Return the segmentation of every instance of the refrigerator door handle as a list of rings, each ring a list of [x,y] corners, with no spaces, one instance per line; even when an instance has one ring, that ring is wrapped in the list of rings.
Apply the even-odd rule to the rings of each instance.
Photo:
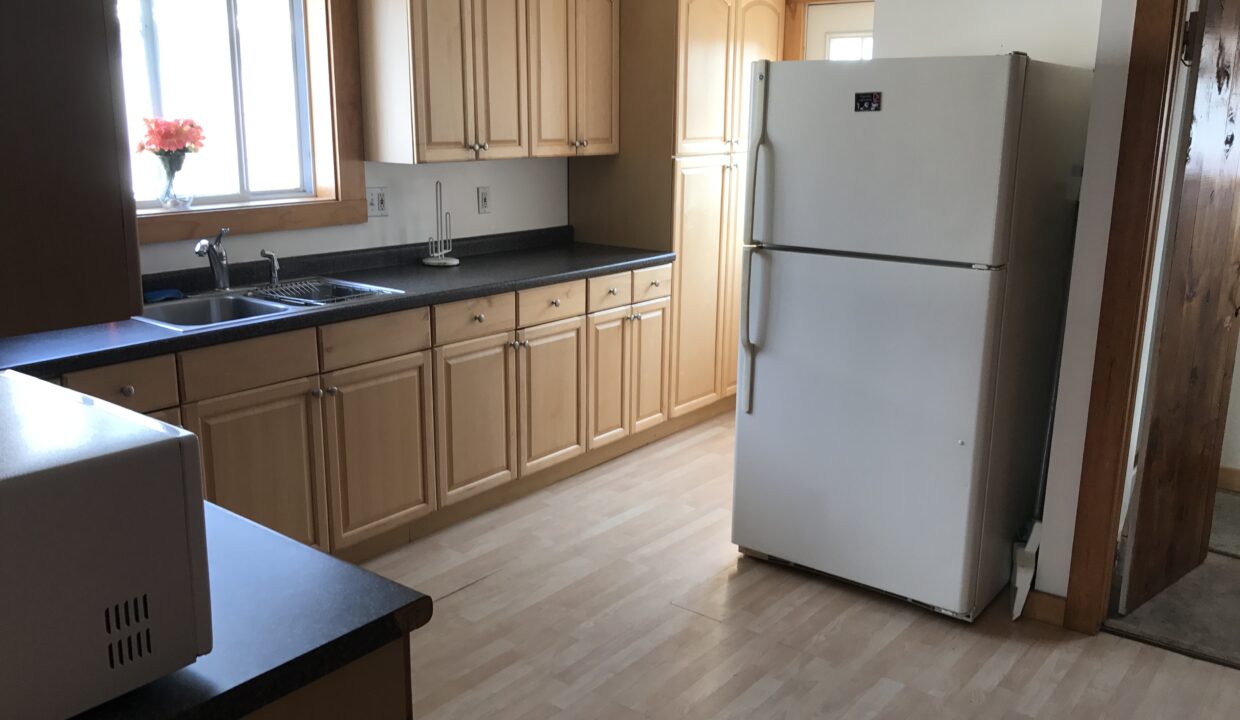
[[[747,246],[755,244],[754,233],[757,187],[759,151],[765,140],[765,129],[767,90],[766,80],[769,75],[770,61],[763,60],[752,63],[751,112],[749,137],[745,216],[743,227],[743,244]]]
[[[753,408],[755,369],[755,359],[758,348],[751,338],[750,319],[752,261],[754,253],[758,252],[760,248],[752,245],[747,245],[743,248],[742,263],[742,296],[741,300],[740,337],[742,347],[745,353],[745,364],[746,378],[744,392],[743,410],[747,414],[752,414]]]

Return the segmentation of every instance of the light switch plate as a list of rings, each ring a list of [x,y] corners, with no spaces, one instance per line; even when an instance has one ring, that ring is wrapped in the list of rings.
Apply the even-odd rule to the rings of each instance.
[[[367,203],[368,217],[387,217],[389,213],[386,201],[386,187],[367,187]]]
[[[478,214],[489,214],[491,211],[489,190],[489,186],[480,186],[477,188],[478,204]]]

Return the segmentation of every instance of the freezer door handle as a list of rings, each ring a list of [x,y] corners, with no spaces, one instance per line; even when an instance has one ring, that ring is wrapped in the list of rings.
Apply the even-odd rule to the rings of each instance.
[[[759,152],[765,140],[765,127],[767,92],[767,84],[770,62],[763,60],[754,62],[752,66],[751,116],[749,137],[745,215],[743,226],[743,245],[754,245],[755,211],[756,207]]]
[[[742,261],[742,287],[740,327],[740,336],[741,344],[745,354],[745,369],[746,375],[743,399],[743,409],[746,414],[752,414],[753,408],[755,372],[755,359],[758,349],[751,337],[750,319],[752,263],[754,254],[760,250],[757,246],[747,245],[743,248]]]

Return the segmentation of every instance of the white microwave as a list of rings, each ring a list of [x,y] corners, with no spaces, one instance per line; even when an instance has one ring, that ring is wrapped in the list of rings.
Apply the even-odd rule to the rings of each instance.
[[[11,371],[0,372],[0,718],[65,717],[87,709],[187,665],[211,650],[212,640],[200,462],[195,435],[106,402]]]

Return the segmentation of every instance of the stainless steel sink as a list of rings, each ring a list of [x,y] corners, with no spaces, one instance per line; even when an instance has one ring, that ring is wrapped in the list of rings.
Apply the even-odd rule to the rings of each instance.
[[[180,331],[187,329],[243,323],[250,320],[288,312],[292,308],[277,303],[241,295],[212,295],[167,302],[146,306],[142,315],[134,318],[153,324]]]

